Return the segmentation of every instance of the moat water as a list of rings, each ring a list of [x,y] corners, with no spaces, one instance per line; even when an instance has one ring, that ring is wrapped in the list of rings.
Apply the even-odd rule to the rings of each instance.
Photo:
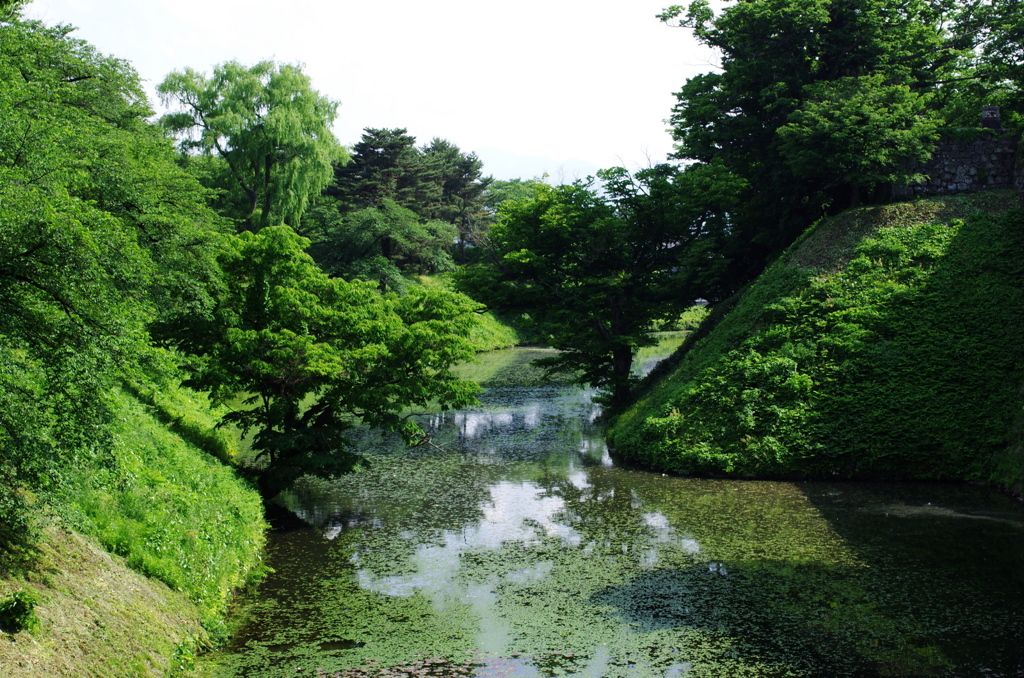
[[[605,445],[591,392],[570,385],[543,383],[529,362],[538,352],[523,349],[490,353],[466,373],[486,386],[476,408],[422,417],[437,445],[411,450],[369,434],[359,443],[371,467],[332,482],[302,480],[285,501],[311,528],[272,535],[269,565],[275,570],[262,584],[217,671],[226,676],[515,676],[659,677],[1024,676],[1024,507],[993,491],[965,485],[750,482],[679,478],[620,466]]]

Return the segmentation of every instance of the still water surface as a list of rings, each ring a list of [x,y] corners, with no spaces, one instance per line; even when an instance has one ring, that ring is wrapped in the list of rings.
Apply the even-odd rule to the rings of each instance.
[[[362,441],[372,468],[332,482],[302,481],[287,501],[314,528],[273,535],[270,564],[275,571],[260,588],[248,621],[236,636],[219,670],[228,676],[402,675],[698,677],[777,676],[1024,676],[1024,510],[1009,499],[980,488],[956,485],[753,482],[686,479],[620,467],[612,460],[596,422],[599,410],[585,389],[539,382],[528,362],[537,352],[518,350],[490,353],[469,374],[487,387],[476,408],[424,417],[439,448],[410,450],[373,437]]]

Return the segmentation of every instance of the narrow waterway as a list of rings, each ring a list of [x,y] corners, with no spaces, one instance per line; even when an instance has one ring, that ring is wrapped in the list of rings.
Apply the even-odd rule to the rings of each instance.
[[[1024,676],[1024,510],[1009,499],[981,488],[960,485],[744,482],[678,478],[616,466],[603,440],[589,392],[571,386],[541,383],[529,361],[537,352],[517,349],[489,354],[467,372],[487,387],[477,408],[423,417],[438,446],[413,450],[370,436],[360,442],[372,467],[333,482],[301,481],[287,501],[314,528],[273,535],[269,576],[219,668],[224,676],[262,677],[321,676],[702,676]]]

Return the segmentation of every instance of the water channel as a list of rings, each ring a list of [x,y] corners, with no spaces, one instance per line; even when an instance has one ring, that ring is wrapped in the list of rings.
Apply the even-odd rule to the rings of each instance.
[[[264,677],[465,676],[709,677],[858,676],[1024,676],[1024,508],[991,490],[963,485],[749,482],[681,478],[621,467],[613,461],[602,437],[590,392],[568,385],[542,383],[528,362],[537,352],[523,349],[487,354],[467,373],[485,385],[478,408],[423,417],[438,446],[412,450],[369,435],[362,443],[372,467],[333,482],[302,481],[287,501],[313,528],[273,535],[268,577],[218,669],[224,676]]]

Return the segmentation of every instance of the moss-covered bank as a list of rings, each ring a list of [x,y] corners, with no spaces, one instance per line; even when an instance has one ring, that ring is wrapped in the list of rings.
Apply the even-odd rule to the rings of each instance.
[[[817,224],[744,292],[730,312],[719,316],[715,327],[687,346],[671,371],[611,423],[610,441],[620,456],[655,468],[681,473],[750,477],[954,479],[984,481],[1020,490],[1024,475],[1021,439],[1024,348],[1024,213],[1013,191],[997,191],[854,210]]]
[[[0,602],[18,591],[30,591],[38,601],[34,611],[39,623],[35,629],[0,634],[0,675],[13,677],[94,676],[100,677],[189,675],[192,654],[227,637],[224,620],[233,591],[261,573],[265,525],[260,496],[216,456],[230,455],[233,443],[212,427],[215,420],[202,395],[169,387],[109,394],[116,415],[104,452],[81,462],[68,486],[51,496],[35,498],[35,521],[43,526],[36,548],[18,561],[6,555],[0,579]]]

